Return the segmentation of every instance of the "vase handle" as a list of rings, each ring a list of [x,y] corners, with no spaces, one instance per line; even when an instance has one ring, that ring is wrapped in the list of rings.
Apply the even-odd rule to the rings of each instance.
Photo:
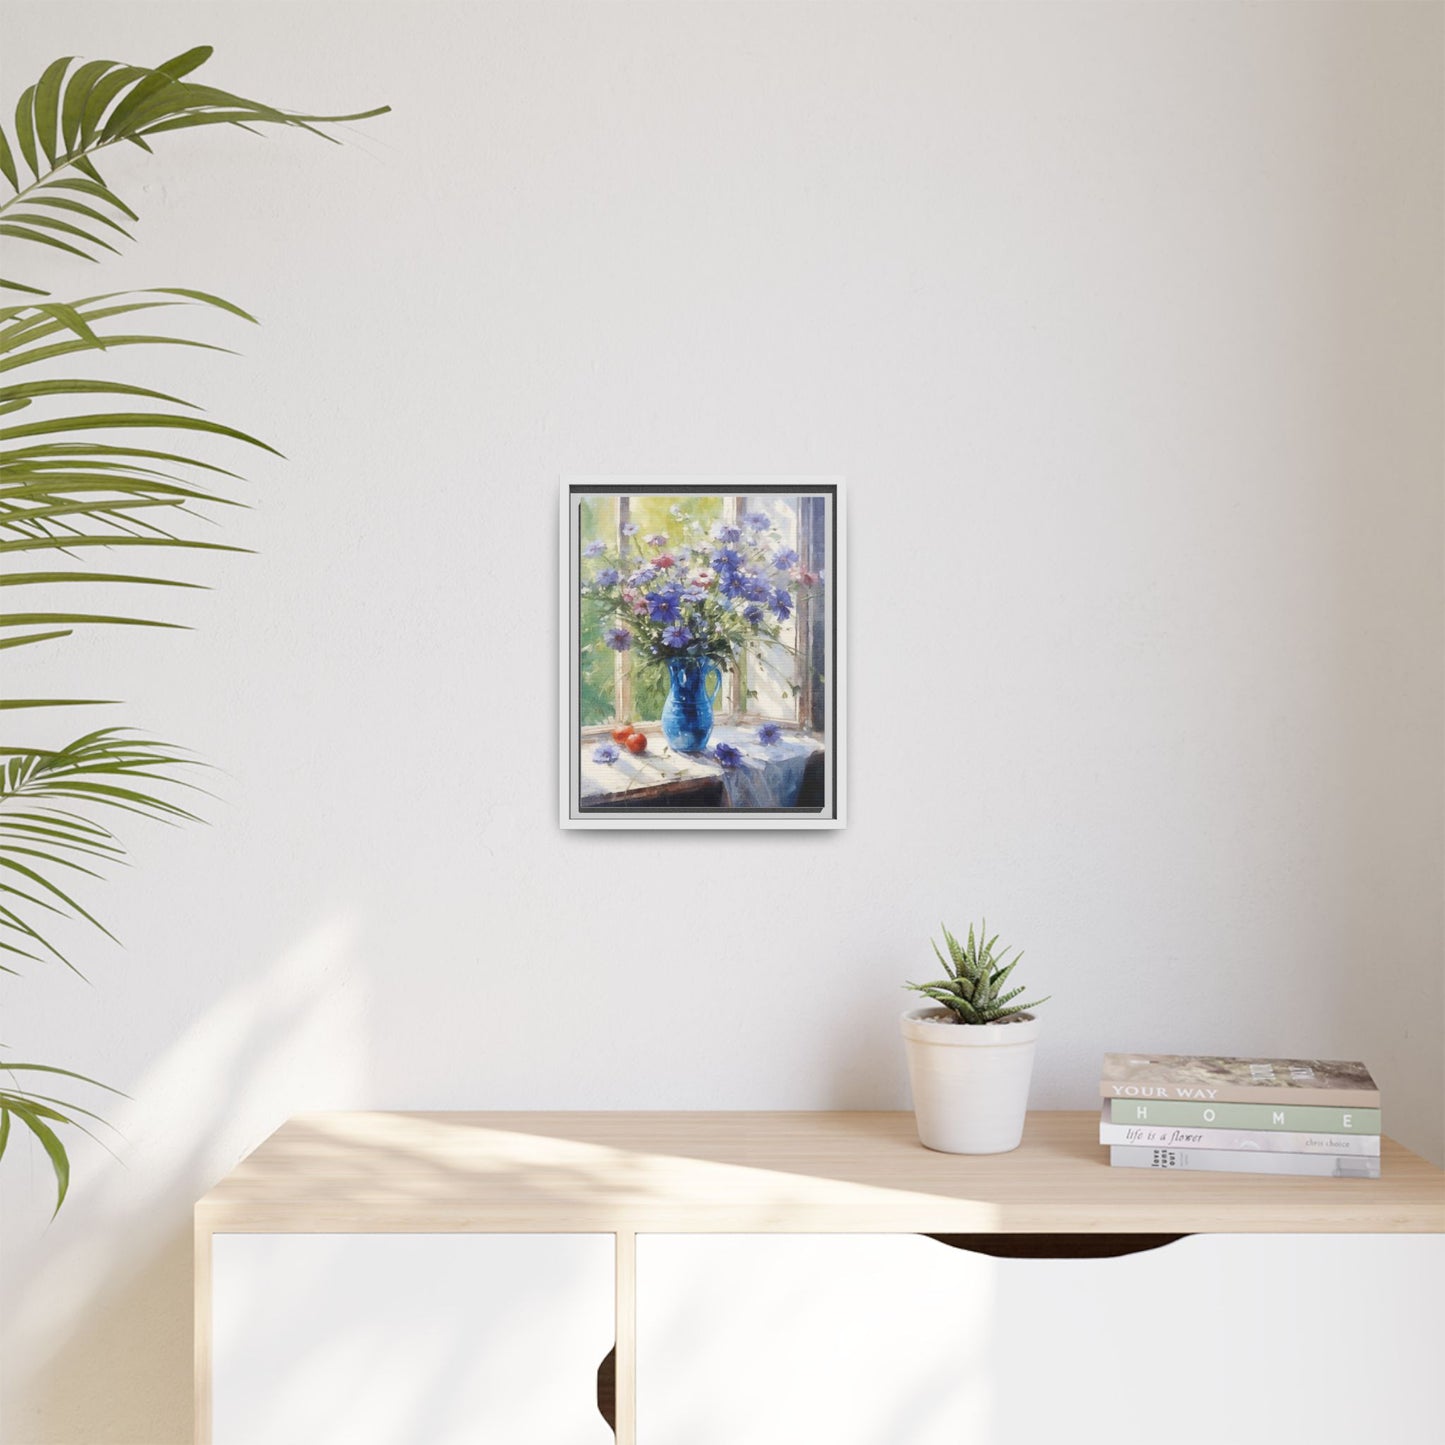
[[[712,674],[712,685],[708,695],[709,704],[714,703],[720,690],[722,681],[722,671],[718,664],[710,660],[707,664],[707,670],[704,676],[704,685],[707,686],[706,677],[708,671]]]

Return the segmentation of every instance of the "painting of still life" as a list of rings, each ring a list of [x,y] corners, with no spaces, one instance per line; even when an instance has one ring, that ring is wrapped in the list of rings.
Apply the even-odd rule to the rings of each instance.
[[[843,826],[841,598],[843,528],[841,484],[837,478],[607,478],[569,478],[563,483],[561,539],[561,822],[573,828],[835,828]]]

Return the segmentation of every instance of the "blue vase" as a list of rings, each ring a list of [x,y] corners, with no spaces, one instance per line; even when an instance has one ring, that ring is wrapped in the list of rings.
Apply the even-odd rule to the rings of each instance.
[[[666,660],[672,685],[662,711],[661,725],[664,736],[674,750],[682,752],[700,751],[706,746],[713,727],[713,704],[722,680],[721,670],[716,663],[706,658],[678,657]]]

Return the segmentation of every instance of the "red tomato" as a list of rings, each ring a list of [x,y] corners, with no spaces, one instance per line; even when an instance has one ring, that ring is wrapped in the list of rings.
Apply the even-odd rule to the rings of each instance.
[[[642,733],[634,731],[623,740],[623,744],[632,754],[641,754],[647,749],[648,743],[646,736]]]
[[[618,727],[612,730],[611,736],[614,741],[620,744],[626,744],[628,738],[634,734],[635,730],[629,723]]]

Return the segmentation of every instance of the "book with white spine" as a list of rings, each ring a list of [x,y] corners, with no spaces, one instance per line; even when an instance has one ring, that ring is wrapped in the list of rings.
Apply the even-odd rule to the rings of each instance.
[[[1230,1150],[1188,1149],[1112,1145],[1110,1149],[1110,1163],[1116,1167],[1187,1171],[1226,1172],[1364,1179],[1380,1178],[1380,1158],[1368,1156],[1315,1155],[1302,1153],[1288,1154]]]
[[[1116,1124],[1110,1121],[1110,1106],[1106,1103],[1101,1111],[1100,1144],[1179,1149],[1216,1149],[1249,1152],[1323,1155],[1378,1156],[1380,1152],[1380,1136],[1331,1133],[1254,1130],[1225,1127],[1187,1127],[1160,1125]]]

